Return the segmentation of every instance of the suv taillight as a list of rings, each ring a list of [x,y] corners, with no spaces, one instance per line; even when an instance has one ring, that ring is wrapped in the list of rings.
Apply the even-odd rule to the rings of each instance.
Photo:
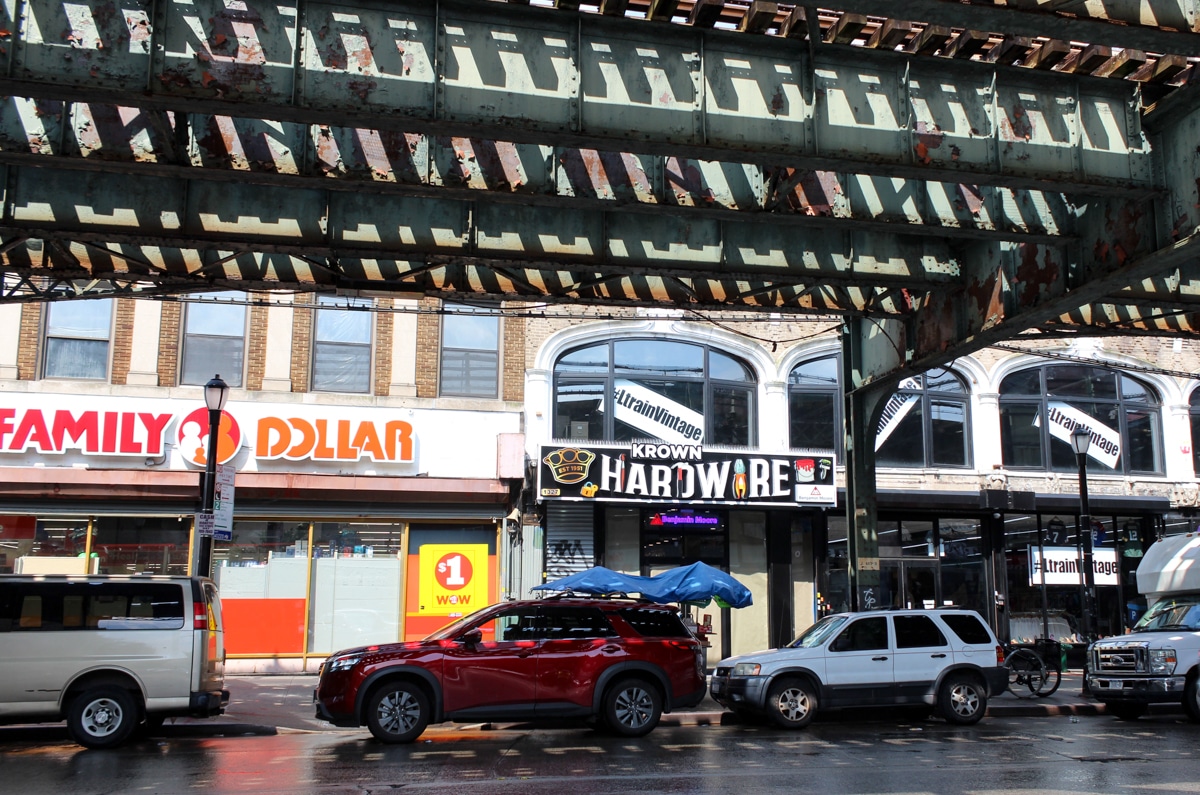
[[[999,645],[995,646],[996,656],[996,662],[997,666],[1003,666],[1005,662],[1005,652],[1003,647]]]
[[[194,630],[207,630],[211,629],[210,624],[209,617],[206,605],[198,601],[194,603]]]

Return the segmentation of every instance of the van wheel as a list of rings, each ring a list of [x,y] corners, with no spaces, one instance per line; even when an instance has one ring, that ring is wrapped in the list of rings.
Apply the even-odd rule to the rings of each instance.
[[[73,700],[68,711],[67,722],[68,733],[75,742],[88,748],[99,749],[114,747],[126,741],[134,730],[139,717],[139,712],[133,696],[125,689],[115,686],[104,686],[85,691]]]
[[[939,692],[938,707],[944,718],[950,723],[961,725],[971,725],[979,722],[986,712],[987,700],[987,692],[982,682],[971,676],[963,674],[951,674],[944,682]]]
[[[803,728],[813,721],[817,711],[818,701],[815,689],[804,679],[784,679],[773,684],[768,693],[766,705],[768,715],[773,723],[780,728],[791,729]]]
[[[372,734],[381,742],[392,744],[410,743],[422,733],[429,723],[431,710],[428,698],[420,687],[410,682],[398,681],[384,684],[372,692],[367,701],[367,724]]]
[[[1184,693],[1183,706],[1187,714],[1192,722],[1200,722],[1200,673],[1194,672],[1188,677]]]
[[[613,733],[627,737],[639,737],[648,734],[659,722],[661,715],[661,698],[656,688],[643,680],[631,678],[619,681],[609,689],[605,696],[602,716],[605,724]]]

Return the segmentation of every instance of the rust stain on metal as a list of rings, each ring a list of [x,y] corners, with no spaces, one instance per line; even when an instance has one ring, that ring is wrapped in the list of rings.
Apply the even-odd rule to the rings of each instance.
[[[945,136],[936,125],[931,125],[923,121],[918,121],[915,126],[916,140],[914,147],[919,163],[929,165],[933,160],[929,155],[929,151],[941,147]]]
[[[781,87],[776,87],[776,89],[772,96],[770,104],[770,110],[773,115],[778,115],[785,107],[787,103]]]
[[[706,185],[702,172],[693,160],[675,157],[670,157],[665,160],[664,169],[669,188],[673,191],[675,203],[684,206],[707,206],[716,203],[716,197],[711,188]]]
[[[1032,122],[1024,106],[1018,102],[1012,107],[1011,111],[1005,118],[1001,126],[1001,133],[1003,138],[1010,141],[1031,140],[1034,132]]]
[[[984,205],[984,198],[979,186],[975,185],[960,184],[957,185],[957,191],[961,201],[957,203],[964,208],[973,216],[978,216]]]
[[[967,294],[972,300],[976,311],[980,319],[980,330],[996,325],[1005,318],[1004,299],[1004,281],[1000,272],[994,271],[985,278],[979,281],[974,281],[967,286]]]
[[[378,86],[376,80],[350,80],[346,86],[348,91],[363,101],[366,101],[368,94]]]
[[[1020,301],[1022,306],[1033,306],[1041,294],[1054,292],[1053,288],[1057,285],[1061,278],[1061,265],[1054,260],[1052,248],[1030,244],[1023,244],[1019,246],[1020,260],[1015,273],[1015,282],[1020,288]],[[1042,255],[1040,263],[1038,255]]]

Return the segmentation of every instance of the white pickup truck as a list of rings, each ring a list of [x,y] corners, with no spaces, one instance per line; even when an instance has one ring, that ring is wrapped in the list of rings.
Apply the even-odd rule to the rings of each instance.
[[[1100,639],[1089,647],[1087,679],[1091,693],[1106,706],[1106,711],[1123,720],[1132,720],[1142,715],[1152,703],[1181,703],[1193,723],[1200,721],[1200,532],[1160,539],[1148,549],[1137,571],[1138,590],[1147,596],[1150,607],[1128,634]]]

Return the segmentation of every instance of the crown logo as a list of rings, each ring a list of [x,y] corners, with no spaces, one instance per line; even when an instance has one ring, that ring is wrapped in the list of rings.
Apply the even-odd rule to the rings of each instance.
[[[576,448],[563,448],[547,454],[542,461],[548,466],[555,481],[562,484],[573,484],[584,480],[587,476],[590,465],[595,458],[595,454],[589,451]]]

